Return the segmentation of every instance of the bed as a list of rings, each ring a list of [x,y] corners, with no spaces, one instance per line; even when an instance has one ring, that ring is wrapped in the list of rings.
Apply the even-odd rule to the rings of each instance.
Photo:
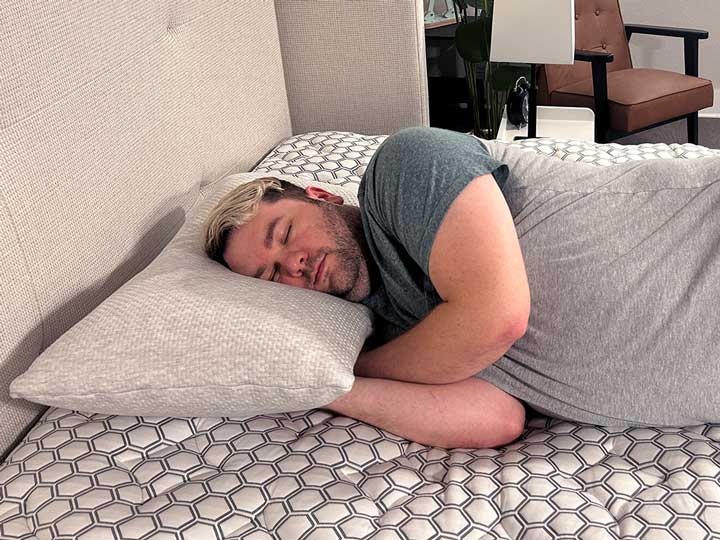
[[[0,446],[5,452],[0,471],[0,539],[300,539],[371,538],[414,539],[656,538],[706,539],[720,537],[720,425],[699,425],[682,428],[613,428],[581,424],[533,415],[519,440],[498,449],[447,449],[427,447],[320,408],[242,417],[168,417],[112,415],[42,406],[8,397],[8,384],[28,367],[39,354],[154,259],[176,232],[204,186],[233,171],[294,175],[354,190],[371,156],[386,135],[407,126],[428,126],[422,27],[423,2],[376,3],[280,1],[273,2],[57,4],[47,8],[28,1],[4,4],[0,11],[8,37],[0,51],[0,65],[6,84],[0,104],[0,223],[1,318],[0,363]],[[631,160],[704,158],[719,152],[694,145],[597,145],[559,139],[516,143],[527,151],[600,166]],[[351,64],[365,74],[361,81],[345,69]]]
[[[165,418],[114,416],[50,408],[0,467],[0,532],[3,538],[400,538],[404,539],[435,538],[712,538],[720,534],[720,491],[718,454],[720,450],[720,426],[711,424],[679,428],[614,428],[569,422],[534,414],[520,439],[499,449],[445,449],[422,446],[356,420],[318,409],[240,418]],[[293,136],[280,143],[254,169],[260,173],[291,174],[332,184],[356,186],[373,152],[385,137],[323,130]],[[601,145],[576,141],[544,139],[519,142],[513,145],[558,159],[587,162],[600,167],[632,160],[663,159],[696,159],[720,154],[714,150],[687,144]]]

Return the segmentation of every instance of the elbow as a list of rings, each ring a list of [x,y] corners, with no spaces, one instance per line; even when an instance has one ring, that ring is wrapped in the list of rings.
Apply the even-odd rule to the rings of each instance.
[[[526,412],[525,407],[521,401],[512,397],[507,395],[507,402],[503,407],[503,415],[497,419],[497,425],[495,429],[495,439],[490,442],[489,447],[494,448],[507,445],[515,441],[522,436],[525,430],[526,420]]]
[[[527,315],[523,315],[513,320],[513,321],[509,326],[509,335],[513,342],[514,342],[523,337],[527,331],[528,326],[529,314]]]
[[[527,331],[529,322],[531,307],[529,288],[525,287],[524,289],[519,287],[516,295],[500,306],[496,307],[496,315],[495,319],[498,325],[496,328],[497,343],[509,349],[513,343],[523,337]]]
[[[509,348],[513,343],[523,337],[527,331],[529,318],[529,309],[518,311],[515,314],[504,319],[505,321],[502,326],[500,333],[499,342],[505,345]]]
[[[487,415],[483,414],[476,424],[470,423],[457,432],[453,433],[440,443],[435,445],[450,449],[455,448],[498,448],[511,444],[523,435],[526,421],[525,408],[519,400],[507,396],[508,402],[503,405],[503,413],[491,421],[487,420]]]
[[[497,424],[491,432],[478,440],[473,446],[478,448],[482,447],[489,448],[496,448],[505,446],[515,441],[522,436],[525,430],[526,419],[525,408],[523,404],[517,399],[510,399],[508,404],[504,408],[504,413],[501,417],[497,419]]]
[[[506,329],[507,335],[510,340],[510,345],[524,336],[528,328],[529,319],[531,310],[531,300],[529,287],[526,279],[523,287],[519,287],[517,299],[513,303],[513,307],[508,313]]]
[[[513,442],[522,436],[525,430],[526,424],[525,406],[518,400],[515,405],[516,409],[508,421],[506,428],[507,428],[505,441],[500,444],[504,445]]]

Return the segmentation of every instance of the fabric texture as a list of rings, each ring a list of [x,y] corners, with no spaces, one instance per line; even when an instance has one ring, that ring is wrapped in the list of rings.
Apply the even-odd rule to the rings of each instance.
[[[464,188],[476,177],[492,173],[500,186],[507,179],[508,168],[490,157],[484,145],[477,139],[468,135],[436,128],[409,128],[390,136],[382,143],[369,163],[358,192],[366,240],[379,272],[378,285],[362,303],[372,309],[379,318],[373,338],[373,345],[379,345],[409,330],[442,301],[429,278],[429,259],[434,238],[450,206]]]
[[[10,385],[11,396],[69,409],[118,414],[164,416],[242,416],[323,406],[351,389],[353,382],[353,365],[373,322],[368,309],[329,295],[238,275],[207,257],[203,250],[202,226],[208,214],[222,196],[236,186],[263,175],[255,173],[231,176],[213,185],[207,197],[189,214],[186,223],[161,254],[149,265],[49,347],[33,363],[29,370]],[[325,184],[327,188],[350,201],[356,200],[353,191]]]
[[[244,418],[166,418],[90,414],[52,408],[0,466],[0,537],[9,539],[60,538],[70,539],[179,537],[188,539],[275,538],[280,540],[319,536],[370,538],[386,535],[405,540],[445,535],[454,538],[481,535],[518,540],[531,536],[579,538],[633,538],[649,540],[662,536],[707,540],[720,535],[720,524],[714,511],[720,503],[715,455],[720,451],[720,424],[676,428],[617,428],[593,426],[540,417],[530,418],[519,441],[494,450],[442,449],[415,444],[365,423],[320,410],[261,415]],[[378,147],[377,140],[351,134],[352,143],[344,147],[341,132],[321,132],[293,136],[268,155],[257,168],[290,169],[307,162],[302,178],[318,180],[328,169],[314,159],[331,155],[332,171],[348,188],[357,187],[364,167],[348,154]],[[570,162],[584,162],[596,167],[661,159],[694,160],[720,152],[689,144],[648,144],[629,146],[556,139],[533,139],[512,143],[512,147]]]
[[[693,113],[713,105],[714,95],[712,81],[705,79],[662,70],[634,68],[632,61],[619,0],[575,0],[575,19],[576,50],[611,53],[614,60],[601,66],[607,73],[609,128],[629,132],[642,129],[664,121]],[[577,61],[569,65],[545,65],[541,67],[538,85],[538,103],[542,105],[595,108],[592,62]],[[690,50],[686,54],[686,59],[690,61]]]
[[[580,162],[599,167],[604,167],[616,164],[654,160],[676,159],[681,160],[693,160],[709,157],[720,156],[720,149],[713,149],[689,143],[674,143],[670,144],[662,143],[644,143],[637,145],[624,145],[616,143],[601,144],[582,140],[541,138],[539,139],[528,139],[512,142],[510,146],[568,162]]]
[[[673,118],[689,114],[701,109],[712,106],[714,97],[712,81],[705,79],[662,70],[636,68],[610,72],[607,77],[610,127],[629,132]],[[554,105],[594,108],[594,94],[592,77],[557,89],[552,95],[549,104]]]
[[[208,1],[198,2],[61,2],[49,4],[16,0],[0,3],[2,43],[0,54],[0,276],[0,455],[41,411],[38,405],[8,397],[9,382],[27,369],[35,357],[153,259],[180,228],[186,211],[197,201],[200,187],[237,170],[248,170],[279,141],[292,135],[273,3]]]
[[[608,73],[633,68],[629,45],[624,29],[624,23],[618,0],[575,0],[575,18],[576,50],[593,51],[613,54],[614,60],[606,65]],[[573,64],[550,64],[541,66],[538,83],[538,104],[546,104],[557,88],[566,86],[592,77],[592,67],[590,62],[577,61]]]
[[[309,1],[305,0],[277,0],[275,4],[293,134],[322,130],[355,131],[369,135],[390,134],[403,127],[429,125],[429,105],[423,17],[423,0],[412,0],[399,2],[342,0]]]
[[[491,155],[507,164],[511,172],[503,190],[514,219],[526,267],[532,299],[530,320],[526,334],[500,359],[477,375],[548,415],[599,425],[634,425],[681,426],[720,421],[720,403],[715,385],[720,378],[720,340],[716,337],[720,322],[717,287],[720,277],[720,156],[694,160],[632,162],[598,169],[583,163],[564,163],[494,141],[488,143]]]
[[[333,2],[337,8],[329,11],[330,2],[223,0],[181,1],[65,2],[39,3],[32,0],[10,0],[0,3],[0,240],[0,422],[0,456],[43,411],[36,404],[8,397],[8,386],[45,348],[156,257],[180,227],[186,211],[197,201],[199,188],[233,172],[248,171],[279,142],[311,125],[389,133],[402,127],[428,123],[421,2],[375,2],[378,12],[391,6],[393,14],[379,23],[377,15],[369,15],[365,3],[349,0]],[[284,30],[278,36],[278,17]],[[344,28],[331,31],[341,21]]]
[[[361,179],[367,166],[378,147],[388,135],[370,136],[352,132],[324,131],[296,135],[283,141],[272,150],[252,171],[257,172],[265,172],[269,175],[278,174],[286,174],[301,178],[343,186],[352,189],[357,193]]]
[[[454,540],[524,540],[540,538],[551,540],[654,540],[660,539],[711,540],[720,537],[720,521],[716,520],[720,499],[717,456],[720,451],[720,424],[679,429],[598,427],[542,418],[531,418],[520,440],[497,449],[444,449],[413,443],[370,425],[322,409],[239,418],[170,418],[115,416],[51,409],[0,468],[0,537],[4,540],[102,540],[106,539],[263,540],[333,539]]]

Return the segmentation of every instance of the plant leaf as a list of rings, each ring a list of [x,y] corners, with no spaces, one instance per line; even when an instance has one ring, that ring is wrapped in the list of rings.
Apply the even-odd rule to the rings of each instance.
[[[488,32],[490,27],[488,19],[482,17],[475,21],[458,25],[455,34],[455,46],[458,52],[463,59],[474,63],[486,62],[489,58],[489,36]]]

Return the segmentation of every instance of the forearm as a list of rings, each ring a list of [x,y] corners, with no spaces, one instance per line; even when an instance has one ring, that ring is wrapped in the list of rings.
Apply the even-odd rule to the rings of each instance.
[[[355,376],[371,377],[430,384],[443,384],[457,382],[471,377],[500,358],[525,329],[513,327],[512,322],[503,320],[490,311],[482,314],[466,309],[461,306],[444,303],[439,305],[424,319],[409,331],[380,347],[360,354],[355,366]]]
[[[372,379],[357,377],[351,391],[324,407],[375,426],[417,443],[447,448],[487,448],[506,444],[517,438],[523,432],[525,416],[524,408],[521,402],[489,383],[480,379],[472,378],[455,383],[439,385],[418,384],[382,379]]]

